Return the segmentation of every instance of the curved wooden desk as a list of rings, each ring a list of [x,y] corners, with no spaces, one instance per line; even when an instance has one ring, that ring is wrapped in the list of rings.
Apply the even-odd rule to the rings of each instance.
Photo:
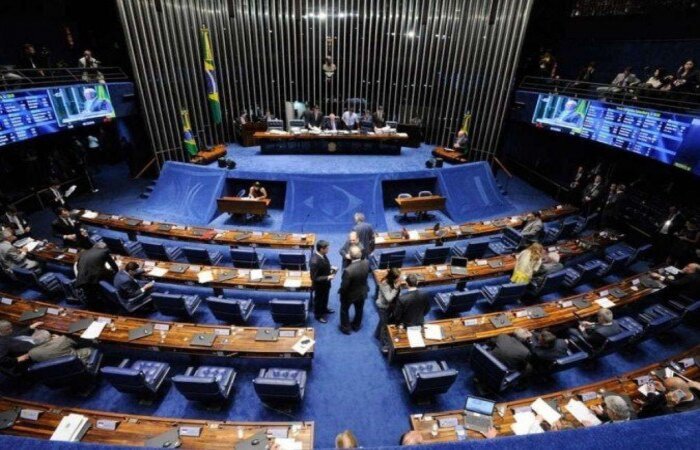
[[[269,441],[273,442],[272,434],[285,436],[301,443],[302,450],[312,450],[314,443],[314,422],[245,422],[201,420],[181,418],[171,418],[135,415],[65,407],[4,397],[0,397],[0,412],[16,408],[42,411],[37,421],[18,418],[12,426],[0,431],[3,434],[49,440],[62,418],[72,413],[87,416],[91,425],[81,442],[106,445],[145,446],[147,440],[171,430],[183,427],[193,427],[202,428],[199,437],[180,436],[181,449],[232,449],[239,442],[262,432],[267,433]],[[98,428],[96,423],[100,420],[118,421],[116,429],[112,431]]]
[[[72,324],[84,319],[90,319],[108,322],[100,335],[94,342],[151,351],[166,351],[208,356],[233,357],[300,358],[313,358],[314,346],[302,356],[292,348],[303,337],[315,339],[314,328],[280,328],[281,332],[290,336],[280,336],[277,341],[256,341],[255,337],[260,328],[243,326],[195,324],[152,320],[127,316],[121,316],[63,307],[50,303],[25,299],[0,292],[0,318],[15,323],[20,323],[19,319],[25,311],[33,311],[39,308],[47,308],[47,314],[35,320],[44,322],[42,328],[55,333],[79,338],[83,331],[73,333],[69,331]],[[153,335],[130,341],[128,332],[149,324],[154,324]],[[191,343],[201,333],[217,335],[211,347],[196,346]]]
[[[515,417],[514,409],[527,407],[539,398],[557,403],[557,410],[563,416],[561,422],[564,428],[579,428],[584,427],[564,407],[571,399],[582,401],[581,394],[589,394],[594,397],[584,402],[589,408],[602,403],[602,393],[608,393],[628,396],[632,399],[640,398],[639,386],[635,379],[641,377],[650,375],[652,379],[660,380],[653,371],[666,367],[671,363],[682,369],[680,373],[685,377],[695,380],[700,380],[700,369],[696,364],[686,367],[678,361],[700,356],[700,347],[699,345],[668,360],[649,365],[634,371],[628,372],[620,376],[581,386],[536,397],[522,399],[496,404],[493,415],[493,422],[499,436],[515,434],[510,426],[515,423]],[[433,425],[447,418],[456,418],[460,425],[464,424],[464,412],[460,410],[412,415],[410,419],[412,429],[420,431],[426,444],[433,444],[443,442],[451,442],[459,440],[454,426],[438,428],[437,436],[433,436],[431,432]],[[469,439],[485,438],[479,433],[471,430],[466,432]],[[633,403],[635,410],[639,408]]]
[[[468,261],[467,275],[452,274],[449,264],[409,267],[401,268],[401,274],[405,276],[412,274],[418,275],[419,286],[428,286],[449,284],[496,276],[512,272],[515,266],[516,254],[509,254]],[[608,234],[602,237],[599,233],[579,239],[566,241],[547,247],[548,251],[558,251],[562,260],[581,255],[597,248],[619,242],[620,238],[618,235]],[[387,270],[383,269],[373,271],[375,282],[380,283],[386,276]]]
[[[218,295],[225,289],[243,289],[285,291],[311,291],[311,286],[310,272],[306,271],[266,270],[262,271],[264,279],[255,281],[251,280],[250,276],[251,270],[219,266],[204,266],[191,264],[156,261],[117,255],[112,256],[121,268],[132,261],[137,263],[146,270],[144,277],[166,283],[193,285],[213,288],[214,292]],[[33,258],[40,261],[66,265],[73,265],[76,261],[79,252],[75,249],[63,249],[49,243],[34,249],[31,253]],[[200,278],[211,272],[212,281],[200,282]],[[186,271],[182,273],[173,272],[168,269],[188,267]],[[157,272],[166,271],[162,275]]]
[[[459,225],[445,226],[440,228],[440,236],[436,235],[432,228],[427,228],[423,230],[416,230],[407,237],[403,237],[401,232],[385,232],[377,233],[375,240],[375,248],[382,248],[429,244],[438,241],[450,241],[466,239],[497,233],[508,227],[519,228],[524,225],[526,214],[521,214],[501,218],[482,221],[464,223]],[[576,212],[577,208],[570,205],[560,205],[555,207],[541,210],[542,220],[546,222],[560,219]]]
[[[614,303],[614,308],[636,302],[659,290],[644,287],[639,281],[649,273],[647,272],[630,277],[613,284],[608,285],[583,294],[579,294],[554,301],[498,312],[427,322],[426,325],[439,325],[442,329],[443,339],[438,341],[425,339],[426,347],[414,348],[410,346],[406,330],[400,330],[396,325],[389,325],[389,360],[396,356],[422,353],[430,351],[456,347],[463,347],[505,333],[512,333],[517,327],[531,330],[556,327],[595,315],[601,307],[595,300],[605,297]],[[505,315],[512,324],[498,329],[491,321],[493,317]],[[527,311],[534,307],[540,307],[546,315],[539,318],[531,318]],[[580,309],[572,302],[579,299],[588,300],[589,306]],[[616,288],[624,292],[624,296],[617,298],[609,293]]]
[[[308,233],[260,232],[240,230],[227,230],[178,225],[163,222],[147,221],[135,218],[117,215],[109,215],[86,210],[79,213],[78,219],[84,224],[126,233],[130,240],[136,240],[136,235],[150,236],[164,239],[240,247],[247,246],[265,248],[301,249],[312,249],[316,241],[316,235]]]

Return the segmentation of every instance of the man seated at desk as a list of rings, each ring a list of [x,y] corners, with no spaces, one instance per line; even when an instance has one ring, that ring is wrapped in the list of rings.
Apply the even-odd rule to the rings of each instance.
[[[136,277],[144,273],[144,270],[140,268],[136,262],[131,261],[127,263],[123,270],[119,270],[115,276],[114,281],[114,286],[117,290],[122,298],[127,299],[131,299],[138,298],[144,295],[154,287],[155,283],[152,281],[142,286],[136,281]]]
[[[365,110],[359,121],[360,125],[361,132],[366,132],[373,131],[374,123],[372,115],[369,110]]]
[[[374,129],[375,133],[389,132],[392,129],[387,125],[386,120],[382,106],[378,106],[376,111],[372,116],[373,123],[374,125]]]
[[[268,198],[268,194],[266,190],[258,180],[249,188],[247,198],[259,200],[266,199]]]
[[[578,329],[571,330],[571,335],[576,335],[583,339],[595,349],[599,349],[604,345],[608,338],[612,337],[622,332],[620,325],[613,319],[613,312],[607,308],[602,308],[597,313],[597,320],[595,324],[587,321],[580,321]]]
[[[342,120],[344,127],[348,130],[354,130],[357,126],[358,116],[354,109],[347,107],[342,115]]]
[[[330,113],[323,123],[323,129],[325,130],[332,131],[336,131],[340,130],[340,122],[337,117],[334,113]]]
[[[453,144],[453,149],[461,152],[466,155],[468,150],[468,146],[469,140],[466,132],[462,130],[459,130]]]
[[[311,130],[315,129],[320,130],[323,124],[323,116],[318,105],[314,105],[310,111],[305,111],[303,117],[306,123],[307,128]]]

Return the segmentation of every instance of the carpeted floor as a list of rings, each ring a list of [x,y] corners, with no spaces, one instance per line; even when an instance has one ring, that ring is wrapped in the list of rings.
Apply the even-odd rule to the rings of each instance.
[[[103,382],[87,398],[78,398],[68,393],[37,386],[12,385],[6,382],[0,386],[4,394],[50,403],[147,415],[259,421],[290,420],[313,420],[316,425],[316,447],[333,448],[335,435],[345,429],[351,429],[365,448],[396,444],[401,434],[409,429],[409,414],[462,408],[466,394],[474,393],[471,369],[467,363],[468,349],[426,355],[425,359],[443,359],[459,371],[458,379],[449,392],[427,405],[419,405],[409,400],[402,376],[400,363],[388,364],[372,334],[377,322],[372,299],[365,303],[365,318],[362,329],[348,337],[338,330],[338,313],[332,315],[329,323],[324,325],[309,319],[309,325],[315,327],[317,339],[316,351],[309,377],[306,397],[301,405],[293,411],[279,411],[264,407],[256,396],[251,383],[259,367],[274,366],[276,361],[249,361],[233,359],[222,362],[239,370],[233,401],[218,412],[187,401],[172,386],[152,405],[141,404],[136,399],[118,392]],[[427,149],[404,149],[401,156],[260,156],[256,149],[230,148],[229,155],[235,158],[241,170],[274,173],[375,173],[398,170],[420,170],[428,156]],[[619,374],[661,359],[700,343],[700,334],[696,329],[682,326],[663,339],[648,339],[629,352],[610,355],[592,364],[562,372],[548,379],[541,378],[524,390],[507,392],[503,398],[512,399],[572,387]],[[98,176],[99,194],[73,199],[73,205],[105,212],[150,218],[154,215],[147,207],[148,202],[138,197],[148,182],[127,180],[125,167],[105,167]],[[515,211],[525,211],[554,204],[554,200],[517,179],[508,182],[507,199]],[[340,267],[340,257],[337,252],[352,224],[318,236],[331,242],[330,262]],[[259,305],[254,313],[253,323],[259,326],[272,324],[264,301],[272,295],[255,293]],[[173,373],[183,372],[188,365],[199,363],[184,357],[166,354],[149,354],[144,356],[168,360],[173,366]],[[50,213],[40,212],[31,217],[37,235],[49,236]],[[283,220],[284,212],[278,211],[260,229],[275,229]],[[224,228],[235,226],[221,216],[216,216],[210,224]],[[195,320],[207,323],[216,321],[205,308]],[[124,354],[111,349],[106,363],[116,363]],[[332,290],[331,306],[338,311],[337,279]],[[489,216],[475,213],[471,219],[480,219]],[[423,227],[427,224],[409,224],[408,228]],[[274,264],[274,252],[267,252]],[[240,291],[229,295],[249,295]],[[38,296],[33,292],[24,292],[28,296]],[[386,212],[387,224],[391,212]],[[482,312],[482,306],[473,311]]]

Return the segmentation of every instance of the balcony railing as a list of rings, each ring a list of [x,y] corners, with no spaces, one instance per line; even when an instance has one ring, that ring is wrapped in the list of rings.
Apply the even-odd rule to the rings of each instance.
[[[113,67],[85,68],[75,67],[73,68],[35,68],[30,69],[0,68],[0,90],[9,90],[30,88],[35,87],[50,86],[70,84],[77,84],[87,82],[107,82],[126,81],[128,78],[124,71],[118,67]]]

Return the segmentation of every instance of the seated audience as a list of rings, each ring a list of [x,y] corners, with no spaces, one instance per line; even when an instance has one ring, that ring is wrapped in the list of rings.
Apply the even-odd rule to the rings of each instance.
[[[524,247],[540,240],[544,231],[544,225],[542,219],[542,215],[540,211],[536,211],[527,215],[526,222],[521,232],[522,240],[520,245]]]
[[[501,334],[493,338],[488,342],[493,346],[491,353],[502,363],[510,369],[528,373],[532,372],[531,357],[531,352],[527,345],[530,335],[530,331],[519,328],[513,331],[513,335],[505,334]]]
[[[418,289],[418,279],[415,274],[409,274],[406,279],[407,290],[399,296],[393,314],[393,323],[407,327],[421,325],[424,323],[425,317],[430,310],[430,298],[428,294]]]
[[[23,249],[19,249],[12,244],[17,240],[10,228],[4,228],[2,231],[2,241],[0,241],[0,269],[5,273],[11,275],[13,268],[21,268],[34,270],[39,268],[39,264],[27,257],[27,252]]]
[[[535,273],[539,270],[542,263],[545,251],[542,245],[538,243],[534,243],[517,255],[516,262],[510,281],[513,283],[530,283]]]
[[[673,377],[664,379],[663,383],[666,390],[666,396],[670,409],[674,412],[682,412],[700,409],[700,383],[693,381],[687,381],[677,377]]]
[[[356,438],[354,434],[349,430],[345,430],[338,434],[335,439],[335,449],[351,449],[358,448],[358,443]]]
[[[606,308],[602,308],[597,313],[597,321],[594,323],[586,321],[580,321],[578,329],[583,337],[593,348],[597,349],[602,347],[608,338],[616,335],[622,332],[622,328],[616,322],[613,318],[613,314],[611,310]]]
[[[635,86],[641,82],[633,72],[632,74],[632,67],[626,66],[622,72],[618,73],[616,77],[611,81],[611,86],[601,87],[597,88],[597,91],[602,94],[611,93],[616,93],[621,92],[624,88],[629,87]]]
[[[662,67],[656,67],[653,72],[651,76],[640,86],[645,89],[665,91],[671,89],[671,84],[669,79],[668,81],[665,71]]]
[[[53,235],[56,237],[61,238],[65,246],[72,246],[87,249],[92,246],[87,230],[81,226],[80,222],[74,218],[68,209],[64,207],[59,207],[57,210],[57,219],[52,222]]]
[[[375,302],[377,309],[379,318],[377,326],[375,330],[375,338],[379,340],[382,345],[382,352],[388,352],[388,335],[386,327],[393,315],[401,290],[401,273],[399,268],[392,268],[387,271],[386,277],[378,284],[378,289],[377,298]]]
[[[145,272],[142,270],[136,262],[131,261],[121,270],[117,272],[114,278],[114,287],[118,291],[120,296],[126,299],[132,299],[140,296],[151,290],[155,284],[153,281],[149,282],[142,286],[136,281],[136,277],[137,277]]]
[[[630,420],[631,416],[631,409],[627,402],[621,397],[617,395],[609,395],[604,398],[602,405],[598,405],[591,408],[591,411],[593,411],[603,423],[607,423],[622,422]]]
[[[358,246],[362,253],[362,259],[366,259],[368,254],[365,248],[361,242],[358,235],[357,231],[353,231],[348,234],[348,239],[340,249],[339,253],[342,259],[342,267],[345,268],[351,263],[350,249],[353,246]]]
[[[31,228],[28,223],[18,211],[14,205],[9,205],[6,209],[5,213],[0,218],[0,224],[5,227],[9,227],[17,238],[21,239],[28,236],[31,231]]]
[[[78,348],[78,344],[74,340],[62,335],[52,334],[45,330],[37,330],[32,336],[35,346],[29,350],[26,354],[20,357],[19,361],[27,360],[35,363],[47,361],[56,358],[72,355],[77,355],[81,360],[85,361],[90,354],[91,348]]]
[[[689,92],[697,91],[698,87],[700,84],[700,72],[695,67],[694,60],[688,59],[678,70],[672,83],[672,90],[676,91]]]
[[[15,329],[9,321],[5,320],[0,320],[0,360],[4,360],[7,356],[12,357],[19,356],[28,352],[35,344],[31,337],[38,327],[42,326],[44,322],[35,322],[28,326]]]

